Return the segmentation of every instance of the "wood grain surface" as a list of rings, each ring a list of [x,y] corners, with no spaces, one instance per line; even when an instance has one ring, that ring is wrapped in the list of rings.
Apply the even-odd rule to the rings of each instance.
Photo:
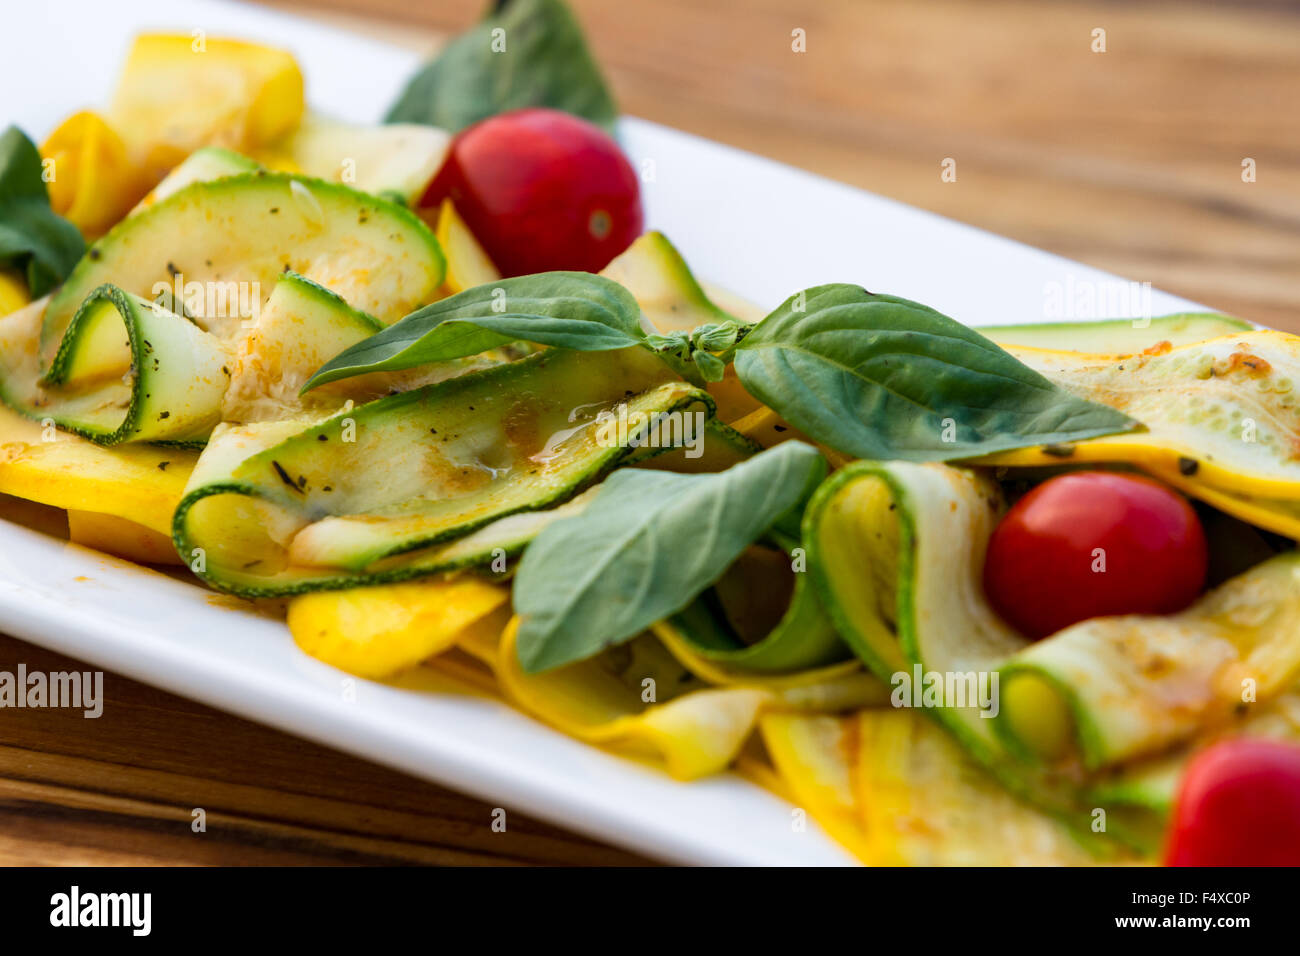
[[[625,865],[642,860],[533,821],[507,805],[505,832],[492,830],[493,806],[236,718],[108,672],[104,678],[104,711],[98,719],[87,719],[79,709],[5,709],[0,716],[0,864],[152,865],[163,864],[372,864],[505,865],[535,863]],[[13,671],[21,661],[31,673],[94,669],[86,665],[11,638],[0,636],[0,669]],[[195,809],[203,810],[205,831],[194,831]]]
[[[1048,0],[571,0],[624,111],[759,153],[1029,243],[1244,317],[1300,333],[1300,2],[1063,2]],[[483,0],[311,0],[309,7],[338,23],[418,49],[435,49],[441,32],[461,30],[482,15]],[[941,182],[940,165],[946,157],[957,162],[957,182]],[[805,30],[807,53],[791,52],[793,29]],[[1106,53],[1092,53],[1093,29],[1105,29]],[[1242,161],[1255,159],[1256,182],[1242,182]],[[936,282],[942,282],[943,263],[935,262]],[[308,9],[300,0],[276,6]]]
[[[1196,3],[907,0],[573,0],[624,111],[776,158],[1086,262],[1249,318],[1300,332],[1300,8],[1281,2]],[[0,864],[639,863],[640,858],[522,818],[526,808],[509,808],[507,832],[493,833],[488,805],[108,674],[105,716],[96,721],[60,710],[0,710]],[[430,50],[481,15],[480,0],[318,0],[276,5],[410,47]],[[85,666],[11,638],[0,637],[0,669],[67,670]],[[949,156],[957,161],[957,182],[942,183],[939,164]],[[807,53],[791,52],[791,30],[806,30]],[[1107,53],[1092,53],[1092,30],[1106,30]],[[195,807],[206,810],[206,833],[190,829]],[[1241,180],[1245,158],[1256,160],[1256,182]]]

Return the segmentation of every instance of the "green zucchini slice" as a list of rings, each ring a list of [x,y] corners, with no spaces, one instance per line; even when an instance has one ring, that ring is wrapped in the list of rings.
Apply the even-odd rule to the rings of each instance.
[[[678,251],[662,233],[655,231],[642,235],[624,252],[610,263],[600,274],[621,284],[631,292],[641,308],[643,325],[648,325],[650,330],[659,333],[690,331],[705,323],[735,321],[736,317],[716,305],[705,292]]]
[[[762,451],[763,447],[715,418],[708,418],[698,442],[693,439],[677,448],[652,448],[640,449],[628,458],[626,464],[649,469],[692,474],[724,471]]]
[[[221,421],[243,423],[301,417],[314,411],[324,414],[335,410],[356,392],[341,396],[338,389],[300,396],[299,391],[306,379],[335,353],[369,337],[383,327],[377,319],[351,307],[335,293],[291,271],[278,277],[268,301],[234,347],[230,385],[222,401]]]
[[[334,292],[292,271],[278,277],[271,296],[251,325],[233,344],[230,367],[230,384],[221,403],[221,420],[230,423],[249,423],[300,418],[319,418],[336,411],[348,402],[363,403],[507,361],[509,357],[498,349],[470,358],[433,363],[403,373],[374,373],[330,384],[302,395],[301,386],[328,358],[374,334],[384,326],[375,318],[352,307]]]
[[[145,210],[195,182],[204,182],[257,171],[259,167],[257,162],[234,151],[220,147],[205,147],[193,152],[170,172],[132,212],[134,214]]]
[[[299,387],[329,357],[383,328],[377,319],[350,307],[340,296],[292,271],[276,278],[273,293],[247,329],[239,328],[236,340],[225,342],[165,308],[107,285],[96,290],[77,313],[48,372],[40,377],[31,345],[36,333],[32,314],[0,323],[0,399],[35,419],[48,417],[64,428],[105,445],[128,441],[177,441],[202,444],[218,421],[244,423],[325,416],[350,401],[365,402],[394,391],[427,384],[500,361],[496,355],[432,365],[406,375],[376,374],[334,384],[302,396]]]
[[[34,419],[49,419],[68,430],[105,446],[130,441],[201,443],[219,419],[220,402],[229,381],[228,351],[220,340],[172,312],[109,284],[92,291],[74,316],[47,373],[41,376],[34,346],[40,307],[11,315],[0,322],[0,397],[12,408]]]
[[[1142,320],[1122,319],[977,327],[976,330],[999,345],[1100,354],[1124,355],[1140,353],[1163,343],[1176,347],[1256,329],[1254,325],[1244,320],[1216,313],[1180,313]]]
[[[1300,632],[1291,624],[1300,617],[1300,553],[1288,552],[1272,558],[1222,584],[1185,611],[1167,616],[1121,616],[1083,621],[1021,651],[1002,668],[1002,712],[995,724],[1015,750],[1049,762],[1077,758],[1087,770],[1096,770],[1159,754],[1275,699],[1300,680]],[[1046,737],[1038,724],[1043,710],[1054,710],[1067,719],[1052,722],[1069,732]]]
[[[599,412],[626,403],[630,420],[649,422],[666,413],[713,413],[710,396],[677,379],[650,353],[636,348],[601,354],[552,350],[375,401],[312,423],[294,420],[218,428],[194,472],[175,519],[175,544],[197,573],[216,588],[246,595],[275,595],[396,580],[491,560],[493,548],[511,549],[496,539],[487,550],[453,550],[454,561],[439,549],[516,513],[536,511],[567,501],[636,451],[645,428],[630,430],[623,445],[610,441],[598,421]],[[502,532],[519,544],[519,523]]]
[[[1079,832],[1087,832],[1092,806],[1077,784],[1014,761],[978,705],[978,684],[1027,643],[1001,622],[984,601],[981,590],[982,561],[987,540],[1003,508],[1000,489],[983,474],[939,464],[855,462],[832,475],[810,500],[805,519],[805,541],[813,582],[841,636],[876,675],[900,692],[898,706],[914,705],[912,685],[934,673],[941,682],[951,676],[954,699],[948,699],[946,683],[924,713],[946,725],[966,751],[1014,793],[1042,807]],[[1111,808],[1109,832],[1129,844],[1152,845],[1158,837],[1159,822],[1129,808]],[[969,689],[968,674],[976,686],[959,707],[955,698],[959,680]],[[1092,843],[1100,851],[1114,846],[1105,840]]]
[[[760,673],[787,673],[831,665],[852,657],[821,603],[803,565],[807,561],[799,542],[777,534],[770,548],[766,543],[750,549],[707,591],[666,623],[695,653],[730,670]],[[773,624],[770,619],[780,613]]]
[[[897,675],[910,676],[915,663],[944,674],[991,670],[1028,643],[1000,620],[983,599],[980,575],[985,547],[1003,507],[1000,489],[991,479],[978,472],[939,465],[857,462],[835,473],[814,495],[804,522],[810,571],[833,621],[849,645],[879,675],[892,683]],[[935,711],[962,739],[968,750],[989,754],[1000,749],[988,719],[980,718],[978,706],[942,707]]]
[[[1296,336],[1269,330],[1252,331],[1134,356],[1099,355],[1012,347],[1008,349],[1017,359],[1078,396],[1115,407],[1145,426],[1129,433],[1061,445],[1032,447],[980,457],[975,463],[1000,467],[1054,467],[1101,463],[1134,466],[1248,524],[1300,540],[1300,464],[1293,451],[1300,446],[1300,406],[1293,392],[1300,377],[1300,348]]]
[[[968,753],[1013,791],[1085,833],[1092,831],[1098,808],[1107,811],[1107,836],[1149,850],[1158,843],[1169,806],[1156,800],[1159,763],[1176,751],[1180,759],[1240,719],[1241,679],[1252,677],[1261,721],[1296,678],[1300,640],[1274,622],[1295,614],[1300,595],[1299,559],[1286,553],[1226,582],[1182,615],[1088,621],[1032,645],[999,620],[982,596],[982,563],[989,536],[1004,506],[997,485],[982,472],[943,465],[857,462],[834,474],[813,496],[805,521],[805,542],[812,579],[842,637],[875,673],[900,691],[899,705],[912,707],[920,700],[926,713],[947,726]],[[1167,651],[1170,684],[1143,670]],[[978,702],[978,689],[991,688],[998,682],[991,708]],[[935,680],[933,700],[910,689]],[[1230,641],[1225,631],[1248,624]]]
[[[105,445],[129,441],[173,441],[202,444],[219,420],[239,423],[327,415],[351,400],[365,401],[388,393],[397,382],[392,376],[376,376],[345,383],[300,397],[299,386],[331,355],[381,329],[379,321],[350,307],[338,295],[292,272],[277,277],[271,296],[248,329],[240,329],[237,340],[226,342],[171,311],[107,284],[93,292],[76,314],[48,371],[41,377],[35,361],[34,342],[39,311],[0,322],[0,399],[34,419],[49,418],[64,428]],[[444,363],[421,373],[426,382],[474,367],[471,363]]]
[[[334,291],[357,308],[389,323],[435,298],[446,267],[434,234],[408,209],[345,186],[300,176],[259,171],[192,183],[125,220],[96,242],[49,302],[41,332],[41,355],[50,360],[77,310],[92,290],[109,281],[133,294],[153,299],[156,286],[200,291],[204,308],[188,310],[197,324],[222,338],[233,338],[252,305],[263,306],[281,273],[292,270]]]
[[[276,156],[307,175],[345,184],[374,195],[391,195],[406,205],[413,205],[420,197],[444,161],[450,140],[448,132],[433,127],[413,124],[356,125],[309,113],[294,131],[272,148]]]

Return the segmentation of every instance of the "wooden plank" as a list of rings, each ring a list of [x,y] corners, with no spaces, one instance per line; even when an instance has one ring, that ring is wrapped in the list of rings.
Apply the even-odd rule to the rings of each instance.
[[[775,158],[1287,330],[1300,332],[1300,35],[1300,9],[1283,3],[1039,2],[1028,0],[821,0],[737,0],[733,2],[572,0],[624,111]],[[475,0],[414,5],[400,0],[317,0],[276,5],[329,12],[335,23],[365,30],[375,17],[387,20],[380,34],[416,48],[433,50],[444,35],[475,22],[485,5]],[[957,161],[957,182],[940,181],[940,162],[949,156]],[[807,53],[791,52],[791,30],[806,30]],[[1091,52],[1093,29],[1106,30],[1107,52]],[[1256,160],[1257,181],[1242,182],[1244,158]]]
[[[456,865],[542,863],[628,865],[646,861],[529,819],[519,808],[506,807],[506,832],[492,831],[492,805],[280,733],[107,672],[103,716],[93,720],[67,709],[6,709],[0,712],[0,863],[231,864],[410,863]],[[0,670],[14,671],[20,661],[31,671],[85,670],[89,666],[9,637],[0,637]],[[206,812],[206,832],[192,831],[196,807]]]

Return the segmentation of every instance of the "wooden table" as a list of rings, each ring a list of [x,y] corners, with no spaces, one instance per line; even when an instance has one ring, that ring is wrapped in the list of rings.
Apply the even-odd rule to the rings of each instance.
[[[624,111],[800,166],[1261,322],[1300,333],[1300,3],[1290,0],[1205,3],[1002,0],[571,0]],[[479,18],[486,0],[308,0],[326,19],[422,50],[435,48],[438,31],[458,31]],[[939,164],[947,157],[957,160],[957,182],[942,183]],[[791,31],[805,30],[807,53],[791,52]],[[1242,182],[1242,161],[1255,159],[1256,182]],[[1092,53],[1094,29],[1105,30],[1106,53]],[[275,4],[303,11],[303,0]]]
[[[867,0],[653,0],[573,0],[625,111],[764,154],[980,226],[1256,320],[1300,332],[1300,11],[1287,3],[1210,3]],[[61,710],[0,712],[0,863],[637,863],[639,858],[521,818],[526,808],[511,808],[507,833],[491,831],[491,806],[109,674],[105,717],[95,721]],[[481,14],[479,0],[317,0],[308,15],[425,50]],[[67,670],[76,663],[11,638],[0,637],[0,669]],[[948,156],[957,160],[957,182],[942,183],[939,164]],[[791,52],[791,30],[806,30],[807,53]],[[195,807],[207,811],[207,832],[190,830]],[[1096,28],[1105,29],[1107,53],[1091,52]],[[1256,182],[1241,180],[1245,158],[1255,159]]]

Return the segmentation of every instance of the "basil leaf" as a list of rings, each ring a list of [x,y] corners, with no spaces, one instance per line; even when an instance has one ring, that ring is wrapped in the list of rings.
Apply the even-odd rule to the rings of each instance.
[[[1115,409],[1076,397],[1027,367],[980,334],[930,308],[896,297],[871,294],[857,285],[833,284],[812,288],[793,296],[751,330],[735,349],[734,364],[741,383],[753,395],[812,438],[843,453],[862,458],[919,461],[959,459],[1037,444],[1072,441],[1129,430],[1138,424]]]
[[[645,343],[637,302],[623,286],[601,276],[580,272],[551,272],[506,279],[475,287],[422,308],[335,356],[304,383],[303,392],[332,381],[376,371],[391,371],[473,355],[519,340],[579,351],[607,351]]]
[[[75,225],[53,212],[42,173],[42,161],[36,146],[16,127],[10,125],[0,137],[0,265],[12,265],[23,270],[30,295],[34,299],[41,297],[65,278],[85,252],[85,242]]]
[[[414,76],[387,116],[386,121],[421,123],[457,131],[477,121],[511,109],[542,106],[567,111],[611,129],[618,111],[571,11],[562,0],[506,0],[477,25],[453,41]]]
[[[810,445],[792,441],[777,446],[723,472],[694,475],[631,469],[619,470],[608,478],[593,502],[580,515],[550,524],[526,549],[514,581],[513,600],[521,619],[518,637],[518,658],[526,671],[534,673],[580,660],[634,637],[651,624],[683,609],[718,578],[740,553],[807,498],[826,473],[825,459]]]

